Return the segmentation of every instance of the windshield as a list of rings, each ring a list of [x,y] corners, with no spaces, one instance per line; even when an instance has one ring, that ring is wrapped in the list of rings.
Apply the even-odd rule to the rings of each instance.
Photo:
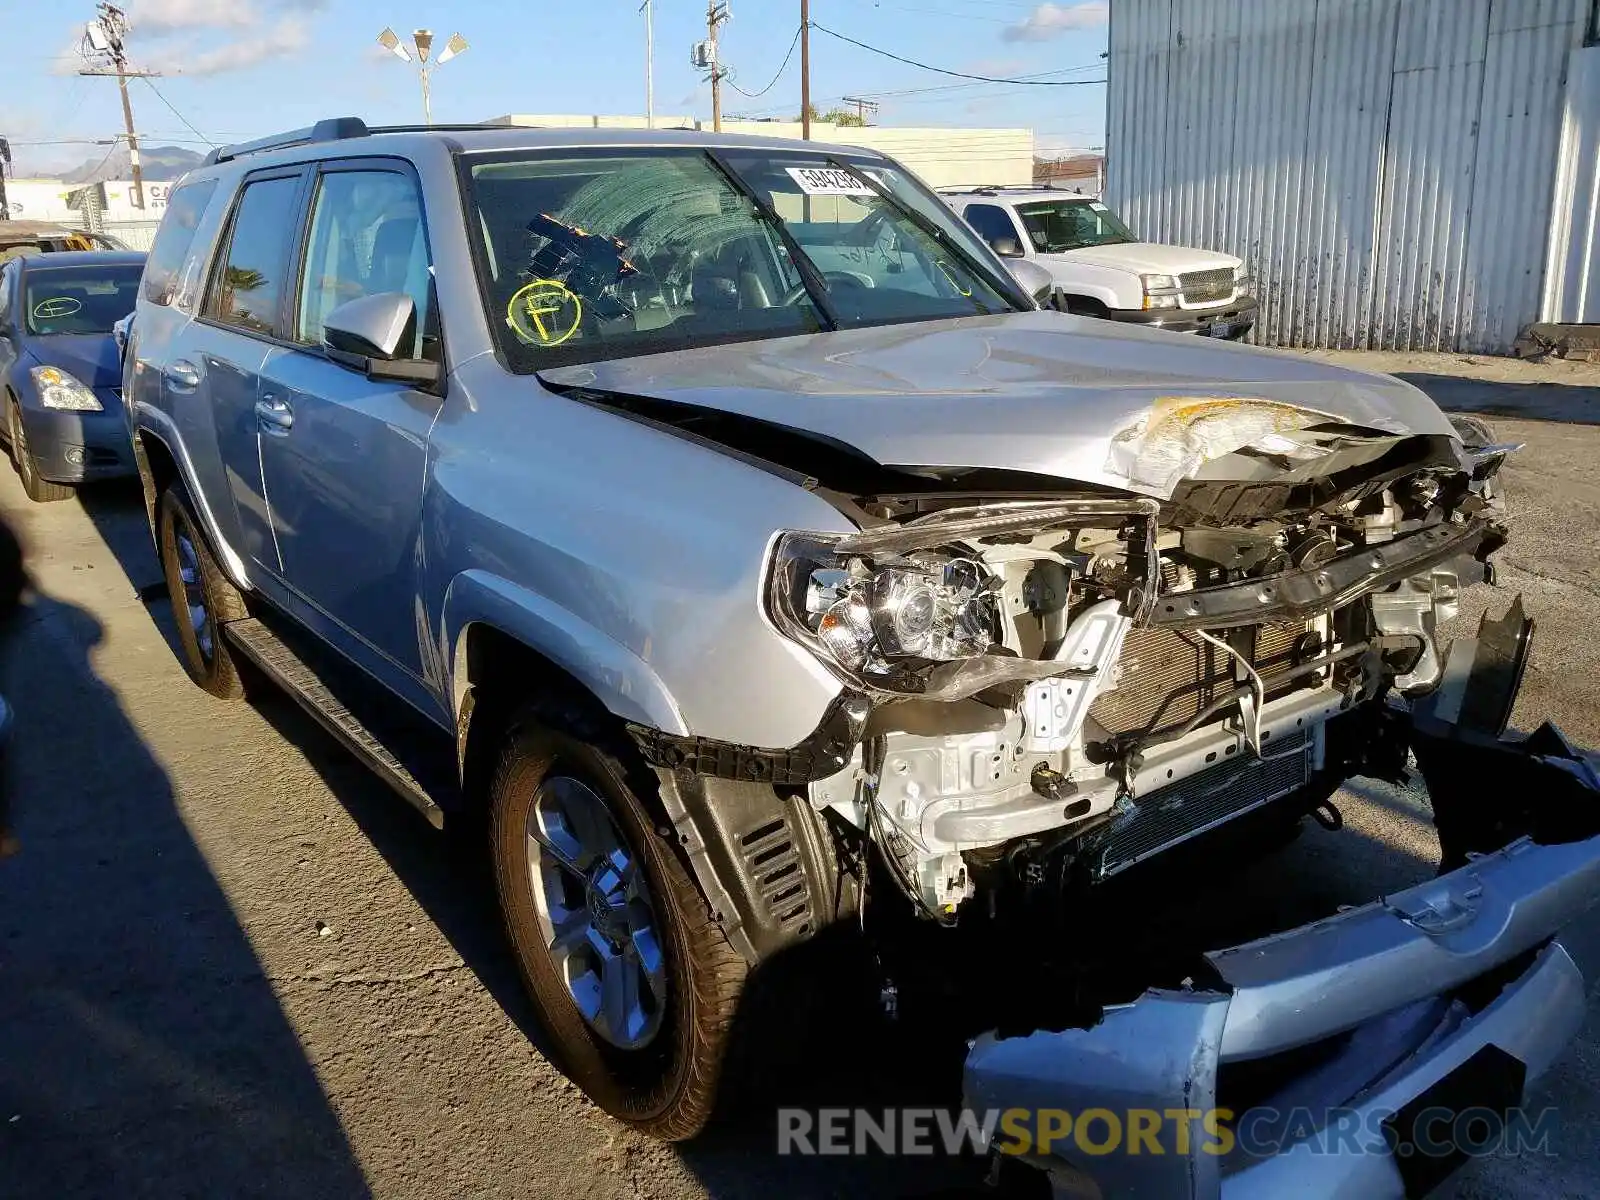
[[[134,310],[142,268],[138,263],[88,268],[34,268],[24,275],[26,326],[30,334],[41,336],[60,334],[109,334],[114,323]]]
[[[472,159],[466,171],[467,198],[480,245],[479,275],[491,323],[508,365],[518,371],[699,345],[885,323],[957,317],[1021,309],[1025,302],[1003,269],[942,204],[898,169],[880,160],[843,162],[819,154],[688,150],[616,151]]]
[[[1085,247],[1133,242],[1137,240],[1131,231],[1103,204],[1097,201],[1071,200],[1052,200],[1017,204],[1016,209],[1037,253],[1057,253]]]

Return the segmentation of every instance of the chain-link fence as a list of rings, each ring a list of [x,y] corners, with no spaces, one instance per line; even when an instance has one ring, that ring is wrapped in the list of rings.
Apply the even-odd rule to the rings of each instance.
[[[103,221],[102,228],[104,233],[117,239],[132,250],[147,251],[151,248],[160,219],[131,221]]]

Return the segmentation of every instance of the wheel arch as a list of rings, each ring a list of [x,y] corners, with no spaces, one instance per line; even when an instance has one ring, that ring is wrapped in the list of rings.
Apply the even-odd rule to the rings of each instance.
[[[180,483],[199,523],[200,532],[206,540],[224,576],[242,592],[253,591],[243,561],[222,535],[208,499],[193,483],[194,473],[174,429],[170,435],[165,429],[139,420],[132,429],[131,444],[144,495],[152,536],[156,528],[156,506],[163,491],[174,482]],[[141,416],[150,410],[141,407]]]

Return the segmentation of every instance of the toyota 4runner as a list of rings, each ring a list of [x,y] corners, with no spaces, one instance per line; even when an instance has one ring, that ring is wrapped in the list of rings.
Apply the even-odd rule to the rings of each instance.
[[[1466,752],[1433,751],[1469,726],[1491,755],[1527,645],[1519,613],[1447,653],[1436,632],[1503,540],[1497,470],[1511,448],[1399,381],[1287,356],[1038,310],[983,241],[895,161],[864,149],[697,133],[466,128],[378,130],[348,118],[213,154],[174,189],[147,265],[125,360],[131,432],[188,674],[217,697],[238,697],[251,677],[275,680],[437,826],[486,812],[501,905],[516,957],[560,1063],[607,1112],[664,1138],[691,1136],[711,1114],[733,1032],[783,1041],[742,1011],[750,980],[829,933],[896,946],[959,987],[958,946],[1008,946],[1007,967],[1072,958],[1080,900],[1133,879],[1152,889],[1172,848],[1251,817],[1290,828],[1355,773],[1398,774],[1408,755],[1460,768]],[[1543,783],[1486,807],[1470,788],[1434,798],[1450,868],[1433,889],[1306,927],[1169,976],[1151,967],[1146,997],[1028,985],[1013,990],[1051,1035],[978,1041],[967,1066],[969,1095],[1075,1103],[1101,1086],[1198,1111],[1236,1063],[1262,1059],[1343,1102],[1392,1063],[1389,1095],[1409,1098],[1493,1036],[1529,1076],[1545,1066],[1582,1016],[1582,979],[1550,935],[1593,897],[1600,858],[1588,819]],[[1589,787],[1588,767],[1554,738],[1517,752],[1571,789]],[[1461,1008],[1455,990],[1472,983],[1500,1007]],[[1411,697],[1428,697],[1431,725],[1406,712]],[[1328,1073],[1341,1054],[1372,1070]]]

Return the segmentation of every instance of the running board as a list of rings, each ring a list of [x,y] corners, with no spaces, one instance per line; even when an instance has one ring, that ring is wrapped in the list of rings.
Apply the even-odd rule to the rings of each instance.
[[[419,810],[435,828],[443,829],[444,812],[427,789],[404,763],[336,696],[316,670],[261,620],[247,617],[224,625],[227,637],[252,663],[289,693],[303,709],[410,804]]]

